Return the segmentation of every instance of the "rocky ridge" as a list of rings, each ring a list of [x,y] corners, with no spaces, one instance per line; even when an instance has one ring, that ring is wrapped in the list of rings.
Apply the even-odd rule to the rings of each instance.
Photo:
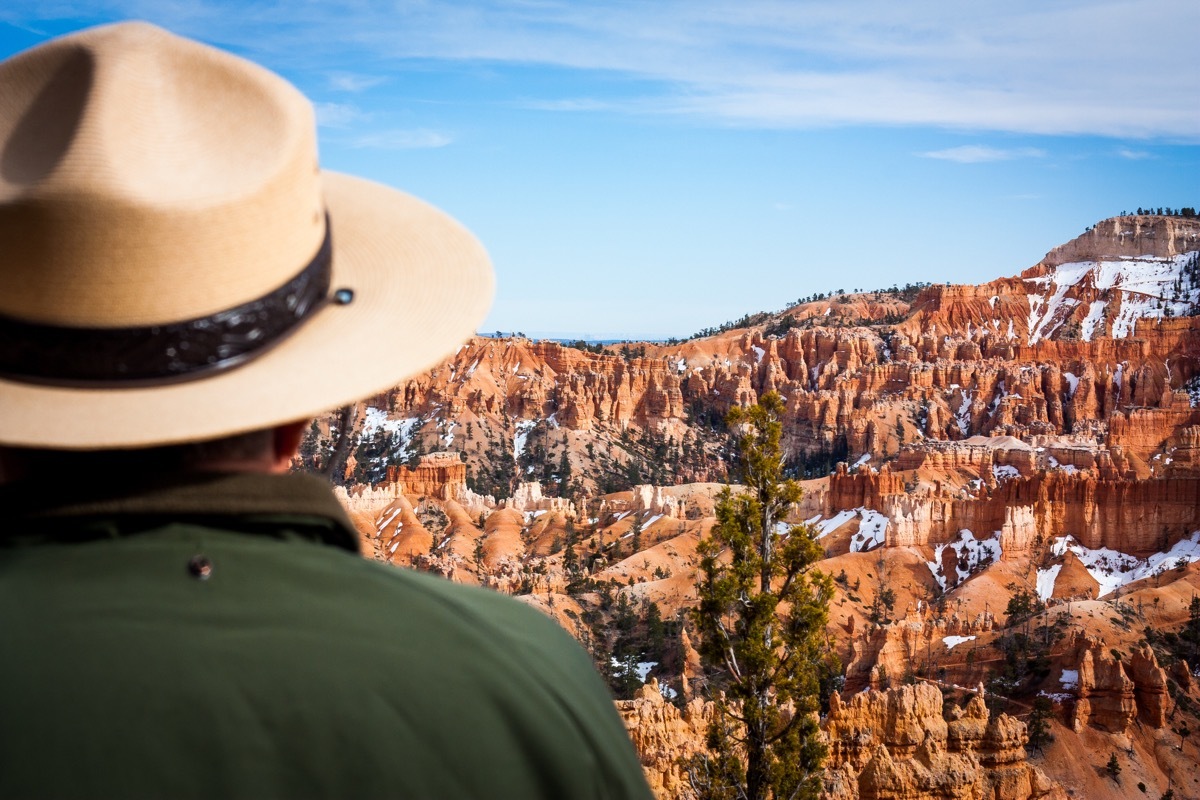
[[[584,643],[627,699],[621,707],[660,796],[687,796],[674,754],[703,743],[704,700],[694,692],[701,671],[677,616],[694,602],[696,544],[711,525],[714,497],[731,464],[722,414],[773,389],[786,397],[785,438],[791,465],[807,491],[793,518],[814,525],[827,556],[819,567],[836,579],[828,634],[846,669],[845,695],[832,702],[823,723],[835,755],[828,773],[828,797],[1055,797],[1054,780],[1097,799],[1126,796],[1122,786],[1093,778],[1112,750],[1140,754],[1125,768],[1150,788],[1189,798],[1189,756],[1168,745],[1181,725],[1200,729],[1192,670],[1148,632],[1179,629],[1200,578],[1200,335],[1194,262],[1200,226],[1195,220],[1127,217],[1106,221],[1017,276],[976,287],[933,286],[903,295],[886,292],[813,299],[751,326],[681,343],[624,345],[599,353],[547,341],[472,339],[449,361],[356,409],[342,492],[369,552],[377,558],[512,593],[550,614]],[[652,603],[667,621],[672,644],[636,656],[638,680],[621,679],[619,615],[644,615]],[[1067,749],[1035,770],[1023,756],[1024,725],[1038,696],[1051,699],[1050,734]],[[313,429],[308,466],[324,466],[338,421],[330,418]],[[983,684],[997,710],[980,723],[978,703],[957,687]],[[925,695],[936,685],[962,698],[956,712]],[[914,722],[890,723],[888,715],[925,720],[932,734],[909,737]]]
[[[1064,791],[1028,760],[1024,749],[1027,739],[1024,723],[1005,714],[993,717],[977,694],[965,706],[945,705],[941,691],[928,683],[857,694],[844,703],[836,694],[820,728],[829,749],[823,800],[863,800],[879,798],[914,800],[956,799],[1025,800],[1066,798]],[[656,682],[650,682],[632,700],[618,701],[618,707],[658,795],[668,797],[687,797],[693,791],[682,762],[698,750],[713,714],[711,704],[697,698],[680,709],[664,700]]]

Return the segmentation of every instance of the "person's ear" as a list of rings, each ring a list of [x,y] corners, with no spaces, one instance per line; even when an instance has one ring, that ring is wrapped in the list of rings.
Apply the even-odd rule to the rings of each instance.
[[[287,472],[302,443],[304,435],[311,425],[312,419],[304,419],[274,427],[273,447],[274,445],[272,472]]]

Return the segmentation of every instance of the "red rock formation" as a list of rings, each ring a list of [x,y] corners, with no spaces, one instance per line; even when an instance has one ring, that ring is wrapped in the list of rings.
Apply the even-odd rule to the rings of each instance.
[[[664,800],[691,796],[688,780],[680,762],[703,749],[708,726],[713,714],[713,706],[700,699],[692,700],[681,710],[667,702],[660,693],[657,681],[652,679],[636,693],[634,700],[617,702],[617,707],[638,753],[648,780],[656,796]]]
[[[965,528],[985,538],[1000,530],[1001,545],[1007,556],[1030,549],[1037,540],[1070,535],[1089,548],[1108,547],[1128,553],[1147,553],[1165,549],[1200,526],[1200,477],[1177,477],[1140,480],[1100,479],[1090,472],[1072,474],[1058,469],[1005,480],[986,491],[968,496],[946,489],[910,494],[904,490],[902,475],[888,471],[851,474],[839,469],[830,479],[824,515],[864,506],[878,510],[890,518],[886,542],[892,546],[935,545],[951,541]],[[973,456],[967,453],[956,464],[971,469]]]
[[[1066,317],[1033,336],[1030,298],[1047,299],[1048,281],[1065,259],[1118,260],[1145,246],[1139,257],[1170,257],[1200,249],[1200,221],[1150,216],[1108,219],[1083,236],[1055,250],[1022,275],[977,286],[929,286],[910,306],[892,296],[871,293],[810,302],[788,310],[802,325],[779,336],[767,336],[763,327],[739,329],[674,345],[635,345],[600,353],[523,339],[473,339],[448,361],[371,402],[378,412],[417,421],[410,434],[429,448],[462,450],[474,475],[497,470],[502,452],[518,456],[516,423],[537,425],[521,429],[546,452],[565,451],[578,481],[589,491],[605,473],[615,479],[630,460],[668,467],[667,484],[725,478],[719,438],[709,425],[733,405],[754,402],[764,391],[777,390],[786,398],[784,445],[792,458],[818,460],[870,454],[877,464],[900,453],[895,469],[968,469],[988,483],[990,466],[1014,465],[1023,476],[1033,467],[1028,454],[941,449],[937,442],[960,442],[976,436],[1015,436],[1028,443],[1038,438],[1074,436],[1088,441],[1067,449],[1044,445],[1062,465],[1133,479],[1187,472],[1195,463],[1186,440],[1179,461],[1165,462],[1180,430],[1200,425],[1200,414],[1183,391],[1200,372],[1200,317],[1144,318],[1117,339],[1101,324],[1086,337],[1065,331],[1096,303],[1109,303],[1108,318],[1119,312],[1125,292],[1085,275],[1060,298]],[[414,475],[404,479],[434,487],[439,481]],[[506,493],[527,475],[510,475]],[[896,325],[881,323],[908,314]]]
[[[992,800],[1049,800],[1066,797],[1060,788],[1025,760],[1026,725],[1004,714],[992,719],[978,696],[963,707],[952,706],[949,720],[943,717],[943,694],[933,685],[923,684],[877,692],[858,693],[845,702],[836,693],[821,728],[829,746],[822,800],[867,800],[901,798],[908,800],[974,800],[983,796]],[[680,762],[704,748],[705,734],[713,713],[711,704],[695,699],[680,710],[662,699],[656,682],[650,681],[633,700],[616,702],[640,756],[649,781],[658,798],[692,797]]]
[[[1077,732],[1089,725],[1100,730],[1121,734],[1125,733],[1136,718],[1153,728],[1160,729],[1167,725],[1167,673],[1159,666],[1152,650],[1147,646],[1135,646],[1128,657],[1116,658],[1100,639],[1078,633],[1072,642],[1066,659],[1078,672],[1077,698],[1071,717],[1072,725]]]
[[[788,311],[799,326],[773,337],[760,325],[671,345],[631,345],[598,354],[545,341],[472,339],[452,359],[371,401],[355,423],[403,453],[450,449],[464,453],[425,459],[414,471],[394,467],[376,488],[350,487],[345,499],[372,555],[509,592],[532,592],[528,600],[580,632],[585,613],[604,614],[597,595],[561,595],[568,580],[562,548],[568,517],[578,534],[579,572],[637,602],[653,599],[672,615],[694,603],[695,540],[711,523],[714,488],[694,484],[726,478],[727,439],[719,420],[729,408],[778,390],[786,401],[783,444],[793,464],[813,478],[798,520],[866,507],[887,516],[886,545],[913,549],[848,554],[847,532],[835,531],[821,543],[849,574],[831,634],[848,667],[847,686],[882,685],[881,668],[897,677],[938,646],[947,667],[959,670],[966,648],[946,656],[945,635],[978,636],[971,680],[987,674],[993,652],[989,609],[1001,609],[1017,580],[1032,581],[1034,544],[1068,534],[1089,548],[1107,547],[1139,555],[1163,549],[1200,526],[1200,325],[1198,316],[1157,319],[1123,288],[1106,285],[1091,268],[1055,296],[1061,264],[1135,256],[1169,257],[1200,249],[1200,222],[1121,217],[1054,251],[1024,274],[978,286],[929,286],[909,304],[892,295],[856,295],[801,304]],[[1041,797],[1054,790],[1023,758],[1024,726],[1009,717],[990,718],[978,699],[943,716],[940,693],[928,686],[837,699],[826,725],[832,750],[827,798]],[[1055,662],[1080,671],[1078,698],[1065,704],[1070,719],[1090,737],[1129,735],[1134,718],[1149,730],[1164,722],[1166,680],[1151,651],[1121,639],[1118,659],[1098,640],[1077,643]],[[942,550],[947,593],[956,592],[962,619],[932,621],[914,611],[896,624],[865,625],[872,592],[859,592],[885,558],[908,560],[894,574],[904,607],[930,600],[929,547],[957,539],[964,527],[983,540],[998,532],[1005,560],[956,587],[954,555]],[[684,791],[676,757],[703,743],[704,705],[695,699],[682,714],[650,688],[621,708],[657,789],[670,796]],[[1054,584],[1055,597],[1095,594],[1098,585],[1075,556],[1068,553]],[[613,554],[631,522],[615,512],[668,516],[646,528],[642,552]],[[405,495],[433,497],[446,511],[445,531],[414,510]],[[1191,672],[1177,666],[1176,681],[1190,688]],[[690,688],[698,667],[682,668]]]
[[[862,798],[904,798],[914,800],[987,797],[995,800],[1064,797],[1061,789],[1025,760],[1026,725],[1004,714],[991,720],[982,699],[976,696],[964,707],[953,707],[948,720],[944,717],[942,692],[928,683],[876,692],[862,692],[845,701],[834,695],[824,727],[831,749],[826,771],[835,779],[827,797]]]
[[[1108,219],[1096,224],[1092,229],[1068,243],[1054,248],[1047,254],[1042,263],[1049,267],[1069,262],[1093,260],[1103,257],[1114,258],[1143,256],[1168,257],[1200,249],[1200,220],[1158,215],[1128,215]]]
[[[433,453],[421,457],[416,467],[411,469],[406,466],[387,466],[387,483],[398,484],[400,492],[408,495],[425,496],[446,500],[454,499],[466,485],[466,466],[456,453]]]

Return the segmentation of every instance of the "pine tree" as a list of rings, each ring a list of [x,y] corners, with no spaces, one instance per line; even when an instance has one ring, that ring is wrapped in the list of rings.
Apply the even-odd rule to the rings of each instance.
[[[697,548],[702,559],[698,608],[692,613],[699,635],[701,655],[709,669],[718,714],[708,733],[708,753],[693,758],[686,766],[696,792],[705,798],[815,798],[821,790],[821,764],[828,750],[819,737],[816,716],[823,667],[836,669],[835,657],[828,652],[824,635],[833,588],[831,578],[808,568],[823,555],[810,527],[781,524],[802,493],[798,484],[783,477],[780,415],[784,407],[779,395],[771,391],[753,407],[733,409],[726,419],[732,429],[743,431],[738,443],[744,491],[734,494],[728,487],[721,492],[716,508],[717,524]]]
[[[1122,771],[1115,752],[1113,752],[1110,756],[1105,768],[1109,776],[1115,781],[1119,783],[1119,776]]]
[[[1040,752],[1044,744],[1050,740],[1049,732],[1050,728],[1049,721],[1052,715],[1052,706],[1049,698],[1039,694],[1033,701],[1032,710],[1027,723],[1028,741],[1026,746],[1030,749],[1035,749]]]
[[[631,552],[635,554],[641,551],[641,534],[643,530],[643,524],[639,515],[634,514],[630,530],[631,542]]]

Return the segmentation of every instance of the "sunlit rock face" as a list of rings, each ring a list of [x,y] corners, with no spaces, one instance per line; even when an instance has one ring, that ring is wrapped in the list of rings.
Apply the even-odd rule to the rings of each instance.
[[[816,566],[835,581],[826,634],[846,679],[822,722],[830,747],[825,798],[1061,798],[1056,781],[1099,800],[1142,782],[1152,797],[1191,779],[1196,754],[1179,750],[1179,709],[1200,704],[1192,669],[1148,636],[1181,629],[1200,583],[1200,290],[1200,222],[1124,216],[1102,223],[1019,275],[976,286],[929,286],[807,299],[747,324],[683,342],[616,344],[601,352],[520,338],[473,338],[446,362],[355,408],[338,489],[370,557],[509,593],[544,611],[587,646],[602,673],[613,672],[605,651],[652,602],[672,627],[663,653],[638,656],[644,685],[618,705],[659,797],[690,797],[678,759],[701,748],[711,712],[705,679],[685,619],[696,602],[697,544],[713,528],[717,499],[733,463],[724,413],[774,390],[784,396],[783,446],[805,493],[788,522],[810,527],[825,556]],[[1044,755],[1025,756],[1026,723],[1038,697],[1049,699],[1052,742]],[[1036,667],[1010,687],[1000,683],[1016,639],[1037,643]],[[339,420],[319,420],[305,451],[308,466],[326,466]],[[1133,754],[1121,785],[1103,775],[1113,751]],[[979,686],[1010,694],[1004,714],[988,714]]]

